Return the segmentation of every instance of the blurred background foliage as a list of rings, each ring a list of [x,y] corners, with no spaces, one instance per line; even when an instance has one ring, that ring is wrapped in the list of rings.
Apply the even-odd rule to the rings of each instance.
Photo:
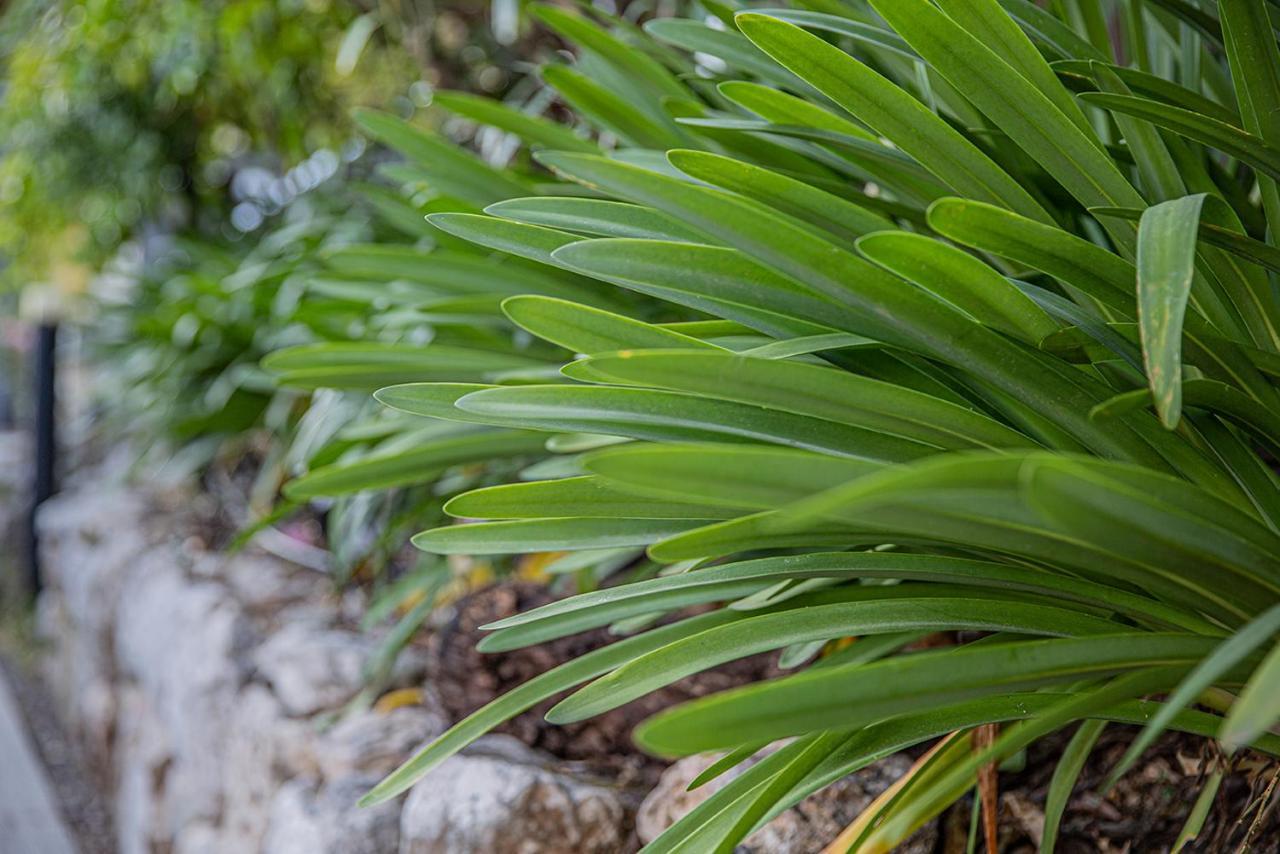
[[[377,342],[370,358],[399,358],[429,343],[473,360],[476,380],[541,366],[551,348],[511,326],[498,305],[513,293],[545,291],[584,298],[575,277],[520,259],[506,259],[428,226],[425,213],[478,210],[514,188],[534,192],[549,178],[506,122],[546,116],[574,127],[560,132],[593,149],[593,129],[539,73],[544,64],[563,65],[572,46],[515,0],[244,0],[203,4],[189,0],[93,0],[89,3],[20,1],[0,8],[0,315],[21,300],[28,321],[48,310],[63,323],[64,381],[80,385],[84,411],[61,420],[62,441],[87,456],[122,439],[152,473],[193,474],[220,509],[205,535],[214,547],[238,547],[251,538],[301,563],[376,590],[367,620],[400,620],[388,646],[371,661],[371,686],[459,572],[465,588],[516,566],[449,563],[409,547],[409,534],[443,520],[444,501],[461,490],[507,480],[544,456],[543,443],[446,425],[427,428],[386,410],[368,395],[381,381],[285,382],[259,364],[265,355],[290,347]],[[637,0],[595,10],[629,39],[644,42],[635,23],[674,11],[674,0]],[[30,324],[0,323],[0,359],[16,355],[0,377],[22,393]],[[363,106],[406,119],[418,130],[397,142],[358,125],[352,115]],[[591,587],[591,567],[552,570]],[[421,144],[420,130],[430,150],[425,163],[396,143]],[[497,118],[469,93],[491,96],[501,104]],[[612,84],[608,68],[597,63],[590,73]],[[606,129],[598,143],[611,148],[618,135]]]
[[[340,425],[377,413],[365,389],[318,393],[282,388],[258,366],[264,354],[293,344],[366,339],[510,348],[496,327],[497,299],[423,306],[401,298],[402,313],[374,329],[368,303],[351,296],[383,272],[327,268],[327,258],[345,246],[401,246],[405,252],[430,252],[443,238],[422,219],[429,210],[473,209],[475,201],[442,192],[355,124],[352,113],[365,106],[386,110],[478,152],[491,167],[529,170],[528,153],[514,136],[434,99],[442,91],[491,95],[519,113],[574,118],[538,71],[543,62],[567,56],[568,44],[515,0],[87,0],[18,0],[0,7],[0,314],[80,320],[64,329],[63,345],[93,353],[86,361],[111,367],[94,375],[88,411],[63,425],[67,435],[129,435],[142,455],[180,469],[231,476],[220,490],[239,493],[229,530],[278,509],[280,483],[337,455],[368,452],[384,437],[380,427],[369,438],[333,440]],[[401,507],[440,503],[427,495],[365,494],[340,497],[327,515],[344,547],[339,574],[353,569],[385,538],[388,552],[404,546],[390,521]],[[17,392],[17,415],[22,421],[29,326],[0,324],[0,383]],[[671,12],[672,0],[635,0],[597,9],[603,16],[633,21]],[[471,249],[445,238],[453,252]]]
[[[520,34],[516,3],[451,2],[442,6],[425,0],[234,0],[90,0],[86,2],[16,1],[0,13],[0,292],[47,283],[63,294],[81,292],[92,275],[129,237],[190,232],[207,239],[233,241],[259,228],[297,195],[317,185],[361,150],[349,117],[354,106],[381,106],[405,115],[427,104],[437,85],[500,92],[510,81],[508,56]]]

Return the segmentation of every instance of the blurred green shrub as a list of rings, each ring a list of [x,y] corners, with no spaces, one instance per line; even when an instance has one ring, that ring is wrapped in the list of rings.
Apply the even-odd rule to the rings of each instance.
[[[362,9],[338,0],[242,0],[210,3],[197,0],[104,0],[50,3],[26,0],[9,7],[0,18],[0,58],[3,87],[0,102],[0,253],[10,258],[4,277],[10,285],[52,279],[74,291],[89,274],[71,261],[95,266],[143,222],[155,221],[167,229],[225,224],[233,164],[256,152],[293,164],[320,150],[344,144],[352,105],[384,102],[418,78],[416,63],[404,50],[362,27],[365,39],[356,45],[351,33]],[[345,64],[335,62],[344,43],[348,46]]]

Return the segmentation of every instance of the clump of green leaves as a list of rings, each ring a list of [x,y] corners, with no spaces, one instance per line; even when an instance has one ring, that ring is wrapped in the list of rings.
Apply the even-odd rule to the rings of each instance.
[[[642,550],[666,568],[658,576],[583,594],[493,624],[482,648],[503,651],[609,625],[621,640],[540,676],[460,722],[369,793],[367,804],[393,797],[483,732],[548,697],[574,690],[547,715],[558,724],[597,715],[680,678],[746,655],[779,650],[799,673],[687,703],[646,721],[636,740],[663,756],[728,750],[725,769],[779,738],[794,737],[667,830],[649,851],[728,850],[763,820],[885,753],[989,723],[1006,725],[989,748],[945,749],[850,842],[856,850],[887,850],[972,787],[976,771],[1079,719],[1146,725],[1133,754],[1166,727],[1280,755],[1280,489],[1271,463],[1279,452],[1280,303],[1277,299],[1280,155],[1280,57],[1265,0],[1186,4],[1068,0],[1048,8],[1020,0],[872,0],[797,11],[711,9],[718,21],[654,21],[643,29],[542,6],[534,13],[581,48],[576,63],[544,66],[542,78],[599,133],[592,141],[499,105],[453,97],[444,106],[521,138],[553,179],[528,165],[500,172],[391,117],[367,116],[365,126],[408,156],[405,168],[435,195],[426,219],[445,236],[432,253],[378,254],[385,296],[416,282],[429,314],[469,293],[489,299],[481,330],[518,328],[534,338],[515,365],[486,361],[512,353],[505,334],[463,353],[444,343],[401,347],[379,362],[357,347],[275,355],[295,373],[405,366],[419,381],[388,384],[375,397],[395,410],[499,437],[529,436],[549,455],[513,482],[463,493],[444,510],[474,523],[429,529],[413,542],[438,555],[571,551],[583,566]],[[914,652],[911,641],[931,632],[981,633],[981,640]],[[849,635],[864,639],[815,661],[813,651]],[[726,607],[687,618],[682,609],[711,602]]]

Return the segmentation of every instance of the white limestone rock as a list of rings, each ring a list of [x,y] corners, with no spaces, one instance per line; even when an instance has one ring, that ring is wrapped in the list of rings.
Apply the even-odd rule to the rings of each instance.
[[[368,710],[345,719],[323,733],[314,746],[314,753],[322,776],[330,782],[350,776],[363,775],[385,776],[425,743],[444,732],[449,723],[443,713],[425,705],[400,707],[387,712]]]
[[[259,851],[269,822],[272,799],[284,782],[296,776],[314,774],[316,769],[312,746],[317,734],[311,723],[288,717],[279,702],[264,685],[252,684],[242,690],[237,699],[230,721],[230,737],[221,771],[221,785],[223,792],[223,808],[220,826],[223,852]]]
[[[222,768],[233,733],[229,725],[240,688],[247,675],[242,652],[253,640],[242,609],[218,585],[190,580],[174,563],[171,549],[158,548],[146,554],[131,575],[129,595],[122,599],[116,631],[117,662],[121,677],[137,685],[168,740],[170,756],[161,795],[167,803],[172,835],[194,820],[217,821],[222,805]]]
[[[144,524],[149,508],[141,492],[104,486],[65,493],[42,504],[38,519],[44,588],[37,605],[37,629],[50,651],[43,663],[43,673],[67,729],[96,764],[106,768],[110,763],[111,741],[116,725],[114,630],[117,606],[129,576],[142,554],[152,545]]]
[[[464,752],[444,762],[410,791],[402,810],[400,854],[615,854],[626,845],[626,811],[621,795],[609,787],[556,770],[521,743],[507,736],[486,736]]]
[[[172,754],[163,729],[144,694],[138,689],[125,687],[119,693],[120,725],[114,754],[115,776],[113,791],[114,801],[113,808],[119,854],[150,854],[169,845],[172,840],[170,824],[165,813],[167,777]]]
[[[283,627],[253,652],[253,661],[261,677],[265,679],[290,715],[303,716],[338,707],[352,698],[362,686],[362,671],[370,649],[360,636],[348,631],[320,628],[308,624],[291,623]]]
[[[356,800],[378,780],[373,777],[350,777],[338,782],[321,785],[302,778],[285,783],[272,801],[270,820],[261,849],[262,854],[394,854],[399,844],[399,804],[394,802],[370,808],[356,807]]]
[[[365,665],[377,648],[378,637],[339,628],[327,628],[313,621],[295,621],[291,620],[254,651],[252,659],[260,676],[268,682],[288,713],[299,717],[336,709],[352,698],[364,685],[363,673]],[[393,684],[406,684],[421,674],[425,667],[425,653],[410,646],[399,655],[392,678]]]

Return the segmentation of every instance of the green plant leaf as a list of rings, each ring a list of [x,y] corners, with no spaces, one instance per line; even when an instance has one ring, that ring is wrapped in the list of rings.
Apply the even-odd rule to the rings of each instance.
[[[1044,827],[1040,842],[1040,853],[1051,854],[1055,851],[1061,819],[1069,800],[1093,748],[1107,723],[1103,720],[1087,720],[1081,724],[1061,755],[1050,780],[1044,806]]]
[[[1037,222],[996,207],[964,199],[949,198],[937,200],[929,209],[928,221],[931,228],[956,242],[1028,265],[1051,275],[1109,307],[1131,317],[1134,313],[1133,291],[1136,274],[1134,266],[1118,256],[1080,237],[1053,226]]]
[[[692,177],[757,200],[776,210],[817,226],[840,238],[854,239],[870,232],[893,228],[891,221],[858,205],[793,178],[750,164],[712,153],[682,150],[667,153],[672,165]]]
[[[833,728],[849,728],[919,708],[921,702],[938,705],[1137,670],[1144,667],[1193,663],[1212,649],[1212,640],[1186,635],[1133,633],[997,644],[929,652],[862,665],[819,669],[721,693],[662,712],[645,722],[636,732],[636,741],[659,755],[684,755],[705,750],[725,749],[747,742]]]
[[[1156,205],[1144,210],[1139,226],[1137,272],[1138,316],[1146,372],[1157,410],[1165,427],[1173,430],[1180,420],[1182,400],[1182,326],[1195,272],[1195,245],[1201,211],[1206,195],[1196,194]]]
[[[659,498],[626,490],[597,477],[584,476],[566,479],[494,486],[471,491],[447,501],[444,511],[454,517],[476,519],[511,519],[561,517],[692,520],[733,518],[743,512],[741,508],[719,507],[709,503]]]
[[[431,180],[444,192],[477,205],[481,205],[516,195],[524,195],[525,185],[508,174],[491,167],[473,155],[435,135],[420,129],[389,113],[359,109],[353,116],[360,127],[375,138],[400,151],[420,168],[425,169]]]
[[[426,482],[451,466],[506,457],[539,453],[546,439],[539,434],[520,431],[500,430],[447,435],[441,438],[417,438],[417,434],[411,433],[395,441],[396,446],[388,449],[381,447],[354,460],[345,460],[317,468],[285,484],[283,493],[292,500],[299,501],[323,496],[333,497],[365,490],[384,489]]]
[[[411,381],[462,378],[480,380],[506,371],[545,367],[545,362],[521,356],[440,344],[417,345],[386,343],[329,342],[287,348],[268,355],[263,361],[263,368],[277,376],[279,382],[289,386],[314,389],[323,387],[365,389]]]
[[[660,240],[690,240],[701,243],[702,239],[697,233],[686,228],[678,221],[646,207],[609,200],[552,196],[509,199],[488,206],[484,211],[493,216],[528,224],[607,237],[627,237]]]
[[[1244,120],[1242,127],[1272,146],[1280,146],[1280,48],[1277,43],[1273,20],[1264,4],[1247,0],[1220,0],[1219,10],[1227,54],[1241,114]],[[1276,245],[1275,231],[1280,220],[1280,193],[1273,175],[1259,180],[1258,187],[1266,218],[1271,227],[1271,244]]]
[[[954,189],[973,198],[1011,208],[1032,218],[1049,221],[1046,212],[1028,193],[976,147],[912,97],[863,64],[819,38],[772,16],[743,12],[735,18],[740,30],[756,45],[909,154]]]
[[[942,0],[938,7],[962,28],[972,35],[1034,86],[1063,115],[1068,119],[1097,147],[1102,147],[1092,127],[1069,92],[1061,83],[1048,63],[1029,38],[997,0]]]
[[[697,349],[704,348],[719,349],[698,339],[598,309],[548,297],[525,296],[509,298],[502,303],[503,312],[517,325],[535,335],[577,353],[611,352],[619,349],[657,347]]]
[[[1181,108],[1140,97],[1099,93],[1084,93],[1079,97],[1088,103],[1105,109],[1139,118],[1222,152],[1254,167],[1273,179],[1280,177],[1280,149],[1257,136],[1213,118]]]
[[[1151,449],[1149,442],[1166,443],[1140,424],[1132,425],[1143,437],[1117,430],[1099,431],[1086,416],[1102,390],[1086,391],[1087,381],[1079,372],[1062,373],[1055,361],[1043,362],[995,333],[986,330],[924,292],[900,286],[899,280],[763,207],[740,198],[587,155],[543,154],[540,159],[578,181],[608,187],[623,196],[685,217],[687,221],[829,297],[858,309],[856,325],[845,330],[913,350],[924,350],[987,381],[1060,422],[1101,453],[1144,461],[1160,468],[1166,464]],[[1195,459],[1185,458],[1179,464],[1195,465]],[[1009,360],[1017,361],[1019,367],[1012,371]]]
[[[792,644],[843,637],[918,631],[1010,631],[1030,635],[1069,636],[1080,634],[1103,634],[1120,628],[1117,624],[1048,605],[968,597],[938,584],[922,587],[906,584],[895,587],[847,587],[790,602],[764,612],[750,612],[742,619],[648,653],[571,695],[549,711],[546,720],[560,725],[596,716],[677,680],[733,660]],[[845,601],[823,601],[836,596]]]
[[[542,551],[566,551],[645,546],[676,533],[698,527],[700,521],[565,517],[476,523],[435,528],[415,535],[411,540],[415,547],[434,554],[517,554]]]
[[[432,103],[460,116],[515,134],[529,144],[557,150],[572,150],[588,152],[599,151],[598,146],[554,121],[515,109],[492,99],[461,91],[437,90],[432,93]]]
[[[585,74],[562,65],[544,65],[541,70],[542,79],[560,94],[574,109],[588,117],[596,124],[610,131],[631,145],[641,148],[666,148],[682,145],[688,141],[672,122],[670,128],[663,122],[637,109],[622,97]],[[524,196],[528,193],[507,193],[505,198]],[[500,198],[487,199],[485,204],[502,200]]]
[[[673,350],[659,350],[597,355],[566,367],[563,372],[575,379],[655,387],[729,400],[825,419],[944,448],[1032,447],[1034,443],[981,413],[898,386],[843,371],[793,361],[769,360],[723,352],[696,352]]]
[[[536,2],[528,8],[532,15],[566,37],[573,43],[600,56],[616,68],[619,73],[631,79],[635,87],[643,91],[654,93],[657,97],[686,97],[687,91],[670,72],[650,56],[629,45],[586,18],[563,8]]]
[[[1280,250],[1245,235],[1212,223],[1201,221],[1199,225],[1199,239],[1275,272],[1280,272]],[[1095,208],[1090,211],[1100,216],[1121,217],[1138,221],[1144,211],[1130,208]]]
[[[983,323],[1029,343],[1036,344],[1059,327],[1045,312],[990,267],[967,253],[931,238],[906,232],[879,232],[862,237],[857,244],[858,250],[867,258],[961,309]]]
[[[1280,717],[1280,644],[1274,644],[1270,651],[1253,673],[1228,713],[1219,736],[1228,753],[1249,745],[1273,726]]]
[[[1001,58],[926,0],[870,0],[872,7],[930,63],[1019,146],[1086,206],[1100,204],[1141,205],[1141,198],[1112,161],[1090,137],[1026,79]]]
[[[782,69],[739,33],[723,29],[716,29],[694,20],[675,18],[660,18],[645,22],[644,31],[661,41],[684,49],[717,57],[723,60],[732,68],[790,88],[806,88],[803,82]]]
[[[618,614],[642,613],[649,604],[678,607],[726,600],[785,581],[813,579],[839,580],[870,579],[928,582],[1029,594],[1039,597],[1098,608],[1112,608],[1143,623],[1162,628],[1185,628],[1195,631],[1217,631],[1211,624],[1145,597],[1097,583],[985,561],[893,552],[832,552],[744,561],[582,594],[494,622],[484,627],[497,633],[484,641],[485,648],[502,648],[530,637],[553,638],[607,624]]]
[[[1052,62],[1051,67],[1061,76],[1071,79],[1078,84],[1085,83],[1093,77],[1095,67],[1100,63],[1122,80],[1125,85],[1134,92],[1176,106],[1180,106],[1236,126],[1240,125],[1239,113],[1230,107],[1172,81],[1148,72],[1111,63],[1100,54],[1091,59],[1068,59]]]
[[[1210,812],[1224,776],[1225,772],[1220,769],[1212,772],[1209,776],[1191,809],[1186,822],[1177,837],[1171,850],[1171,854],[1177,854],[1199,835]]]
[[[884,434],[874,430],[747,404],[684,393],[637,388],[584,386],[524,386],[487,389],[459,399],[456,405],[465,412],[482,417],[495,416],[503,425],[518,417],[521,423],[557,431],[601,432],[648,440],[757,441],[871,460],[918,458],[931,452],[930,447],[911,440]]]

